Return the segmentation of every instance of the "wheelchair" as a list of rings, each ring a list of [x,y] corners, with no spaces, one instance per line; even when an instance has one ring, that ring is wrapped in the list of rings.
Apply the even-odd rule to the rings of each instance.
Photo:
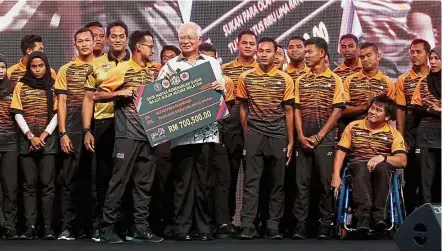
[[[356,231],[352,218],[354,210],[352,200],[352,188],[351,183],[352,177],[350,168],[346,166],[343,171],[339,193],[336,199],[337,208],[336,215],[336,234],[339,239],[344,239],[348,233]],[[405,209],[403,193],[403,187],[405,183],[403,177],[403,169],[393,171],[390,182],[390,187],[387,204],[386,203],[387,211],[387,224],[390,223],[386,230],[386,233],[393,231],[397,231],[398,229],[405,219]],[[374,230],[370,230],[368,234],[372,235],[376,234]]]

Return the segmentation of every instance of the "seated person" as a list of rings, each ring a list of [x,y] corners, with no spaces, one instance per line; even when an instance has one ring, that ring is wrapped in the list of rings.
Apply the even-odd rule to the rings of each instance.
[[[349,170],[351,170],[353,178],[352,183],[352,191],[355,208],[354,216],[358,222],[356,227],[358,231],[368,231],[370,228],[370,220],[373,219],[374,226],[376,230],[381,231],[387,227],[385,220],[384,210],[387,205],[387,200],[392,172],[395,168],[404,168],[407,164],[406,150],[404,140],[401,135],[388,121],[396,111],[396,106],[395,102],[385,95],[374,97],[368,111],[368,115],[365,119],[353,121],[345,128],[335,153],[332,180],[332,185],[336,196],[341,184],[341,170],[345,157],[348,155]]]

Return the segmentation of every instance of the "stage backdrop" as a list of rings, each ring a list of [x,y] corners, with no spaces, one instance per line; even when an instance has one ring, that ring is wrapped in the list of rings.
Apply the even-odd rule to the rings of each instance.
[[[203,32],[203,40],[213,43],[219,52],[220,61],[227,62],[236,56],[236,37],[241,30],[250,29],[260,37],[267,36],[274,38],[285,47],[289,36],[298,35],[308,38],[314,36],[324,37],[329,44],[331,60],[333,68],[341,61],[338,51],[339,36],[346,33],[352,33],[358,36],[362,42],[367,41],[377,43],[383,55],[381,69],[394,78],[409,68],[408,45],[413,38],[422,37],[430,41],[433,46],[440,43],[440,22],[441,14],[440,1],[384,0],[343,0],[315,1],[291,0],[286,1],[266,0],[253,1],[249,0],[238,1],[62,1],[0,1],[0,53],[6,56],[11,64],[17,63],[22,55],[19,47],[22,36],[29,33],[35,33],[43,36],[45,49],[53,68],[57,69],[71,59],[75,52],[73,45],[73,33],[89,21],[101,21],[104,25],[115,20],[122,20],[128,24],[130,31],[145,29],[152,31],[155,37],[155,60],[159,62],[159,54],[161,47],[167,44],[177,45],[177,30],[184,21],[193,21],[201,25]]]

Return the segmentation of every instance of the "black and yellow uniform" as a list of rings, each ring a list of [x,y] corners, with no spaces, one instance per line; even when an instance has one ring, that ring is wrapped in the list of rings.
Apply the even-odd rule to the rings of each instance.
[[[21,79],[19,78],[23,77],[26,72],[26,66],[23,62],[23,57],[18,63],[8,68],[7,73],[7,75],[10,81],[14,82],[12,83],[16,83]],[[56,73],[51,67],[51,77],[54,79],[56,79]]]
[[[352,186],[353,200],[355,204],[355,211],[354,215],[356,218],[373,216],[374,222],[385,219],[384,210],[386,206],[391,181],[391,177],[394,167],[390,164],[386,162],[382,162],[377,165],[371,174],[367,168],[367,164],[370,159],[378,155],[393,155],[401,153],[406,155],[406,150],[404,140],[402,136],[394,127],[387,123],[379,130],[373,131],[366,127],[366,119],[353,121],[346,127],[338,144],[337,149],[346,152],[348,157],[349,166],[353,176],[352,181]]]
[[[343,81],[349,76],[362,70],[362,65],[360,60],[358,60],[358,64],[354,67],[352,68],[347,66],[343,63],[336,68],[335,68],[333,72],[338,75],[341,79]]]
[[[75,179],[79,172],[79,168],[85,164],[80,165],[81,158],[85,151],[84,150],[82,134],[83,134],[82,119],[82,103],[84,95],[84,87],[87,77],[90,63],[84,62],[78,56],[76,59],[62,66],[59,70],[55,84],[55,91],[57,95],[66,95],[66,113],[65,130],[74,147],[73,153],[69,154],[63,153],[62,177],[61,196],[62,230],[72,231],[74,227],[73,225],[77,215],[76,204],[76,193],[79,187]],[[79,175],[84,176],[77,180],[82,180],[86,179],[86,175]],[[89,166],[85,167],[89,171]]]
[[[337,131],[337,125],[323,138],[321,143],[312,151],[307,152],[302,149],[298,140],[295,141],[296,159],[296,178],[297,189],[294,207],[294,216],[298,223],[299,231],[302,232],[306,230],[306,225],[308,216],[310,200],[310,188],[312,180],[313,167],[319,170],[319,182],[320,186],[319,203],[319,213],[321,226],[327,227],[331,223],[333,210],[333,199],[330,190],[333,160],[333,152],[336,141]],[[310,71],[298,78],[295,84],[295,103],[294,108],[300,110],[302,115],[302,130],[305,137],[309,137],[319,132],[326,123],[334,108],[338,108],[345,109],[345,101],[344,90],[341,78],[329,69],[326,69],[321,75],[316,76]]]
[[[99,224],[102,218],[102,210],[109,181],[112,175],[112,156],[114,147],[115,137],[114,108],[112,101],[105,103],[95,103],[94,108],[94,114],[93,129],[95,144],[95,153],[92,162],[92,186],[93,208],[93,225],[94,229],[99,229]],[[97,58],[91,61],[89,71],[88,77],[84,86],[85,91],[95,92],[104,79],[108,77],[109,70],[114,68],[119,64],[130,59],[130,52],[127,50],[125,56],[120,62],[110,53]]]
[[[244,138],[239,115],[239,101],[235,100],[235,103],[230,110],[230,116],[222,121],[219,121],[220,127],[220,137],[227,150],[228,158],[230,169],[230,177],[229,184],[230,182],[229,195],[229,209],[230,217],[233,218],[237,207],[242,207],[243,170],[240,170],[241,164],[241,160],[243,160]],[[233,94],[236,98],[237,88],[237,83],[240,75],[246,71],[254,68],[258,65],[256,61],[250,64],[241,64],[237,57],[236,59],[221,66],[224,75],[229,77],[233,83]],[[238,184],[240,193],[236,195],[237,188]],[[234,220],[239,223],[240,219],[239,218]]]
[[[17,141],[17,136],[15,124],[10,113],[10,108],[12,100],[14,87],[13,83],[6,76],[0,80],[0,161],[0,214],[2,214],[0,218],[4,219],[4,225],[5,232],[15,231],[17,216],[17,195],[18,185],[17,176],[18,172],[17,157],[18,148]],[[5,58],[0,55],[0,62],[7,63]]]
[[[344,84],[344,92],[346,100],[346,104],[350,106],[358,106],[363,105],[367,103],[369,98],[384,94],[393,100],[395,99],[395,86],[393,82],[389,77],[385,75],[379,70],[376,75],[370,78],[363,73],[363,69],[357,73],[351,75],[345,79]],[[347,124],[353,121],[357,120],[362,119],[368,115],[365,113],[352,118],[346,118]]]
[[[440,181],[441,151],[441,114],[434,115],[420,109],[417,112],[420,119],[416,132],[416,148],[420,150],[419,157],[421,184],[421,204],[430,203],[440,203],[440,194],[436,194],[440,191]],[[431,85],[441,85],[440,73],[430,73],[428,77],[419,82],[415,89],[412,99],[411,104],[423,108],[427,109],[434,105],[440,108],[442,107],[440,88],[438,92],[436,87],[431,90]],[[432,76],[439,74],[439,79],[435,78]]]
[[[304,68],[301,70],[297,70],[299,69],[295,68],[290,64],[289,64],[285,71],[290,77],[292,77],[293,82],[296,82],[297,78],[304,74],[308,72],[309,68],[304,64]]]
[[[244,149],[246,162],[244,169],[244,185],[243,212],[242,227],[254,227],[253,222],[258,211],[258,207],[259,185],[265,162],[271,163],[269,167],[273,181],[270,194],[269,207],[269,218],[267,222],[267,227],[269,230],[278,231],[279,227],[279,223],[284,211],[284,175],[287,151],[287,133],[285,109],[285,105],[293,105],[293,101],[294,86],[292,78],[286,73],[279,70],[275,67],[265,74],[258,65],[256,68],[246,71],[239,77],[236,96],[239,101],[246,103],[248,108],[247,121],[247,132]]]
[[[147,63],[147,68],[151,71],[154,77],[155,80],[157,78],[160,71],[162,67],[162,65],[160,63],[156,62],[152,62],[154,61]]]
[[[55,175],[55,155],[58,151],[58,136],[56,133],[48,136],[42,149],[38,151],[30,151],[31,144],[24,133],[19,133],[19,156],[23,178],[23,193],[24,213],[26,221],[26,225],[28,229],[36,225],[37,215],[37,187],[40,188],[42,211],[43,218],[45,226],[52,229],[52,216],[55,194],[55,187],[54,183]],[[15,87],[11,104],[10,111],[13,114],[22,114],[28,126],[31,133],[38,137],[42,134],[52,118],[53,111],[58,107],[53,88],[54,81],[48,72],[42,79],[35,79],[32,75],[30,68],[30,64],[31,58],[40,58],[44,61],[47,68],[49,68],[49,63],[44,53],[40,52],[33,52],[30,56],[27,66],[27,71]]]
[[[133,200],[133,215],[135,227],[142,230],[148,228],[147,218],[149,215],[149,206],[151,198],[151,189],[155,173],[156,158],[153,150],[148,143],[148,139],[143,127],[134,102],[129,98],[117,98],[114,103],[115,115],[115,145],[113,153],[114,162],[112,175],[106,195],[103,211],[103,219],[102,226],[106,228],[111,227],[115,224],[118,219],[119,211],[124,193],[128,184],[133,182],[133,188],[132,192]],[[154,80],[151,71],[147,68],[142,68],[131,59],[120,64],[115,68],[110,70],[108,78],[105,79],[98,88],[98,91],[111,92],[121,89],[127,88],[134,89],[145,85]]]

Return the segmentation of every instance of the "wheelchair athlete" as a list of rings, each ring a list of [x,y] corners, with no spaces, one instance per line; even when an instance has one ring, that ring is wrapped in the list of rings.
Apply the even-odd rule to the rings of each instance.
[[[406,150],[404,140],[402,136],[388,121],[396,111],[396,106],[395,102],[385,95],[374,97],[368,111],[368,115],[365,119],[352,122],[345,129],[343,133],[334,156],[334,164],[331,184],[336,197],[341,183],[341,168],[346,157],[348,154],[349,169],[353,175],[352,186],[352,194],[355,210],[353,216],[357,219],[357,223],[356,227],[357,231],[369,232],[372,221],[376,231],[383,231],[387,226],[384,213],[387,205],[391,176],[395,168],[404,168],[407,164]]]

